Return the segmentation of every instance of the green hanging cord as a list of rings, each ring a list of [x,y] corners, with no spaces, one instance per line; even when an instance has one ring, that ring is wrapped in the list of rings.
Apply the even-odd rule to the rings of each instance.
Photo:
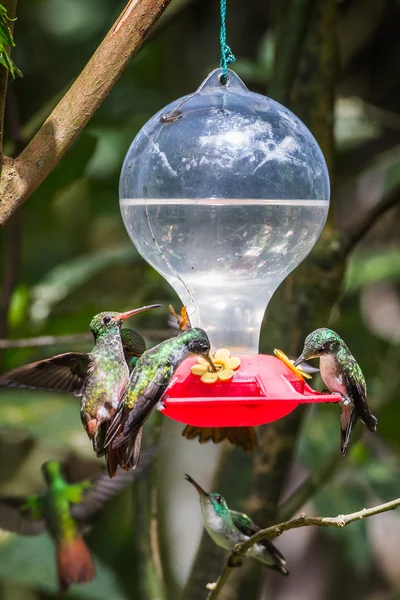
[[[227,73],[228,69],[228,64],[232,64],[236,59],[230,48],[226,42],[227,37],[226,34],[226,0],[220,0],[220,13],[221,17],[220,34],[220,42],[221,50],[220,67],[222,70],[221,82],[224,86],[227,83],[228,77]]]

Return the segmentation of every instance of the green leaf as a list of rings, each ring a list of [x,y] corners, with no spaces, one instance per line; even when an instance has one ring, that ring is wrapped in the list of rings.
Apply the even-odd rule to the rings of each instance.
[[[0,578],[8,581],[41,589],[51,593],[57,594],[58,590],[56,579],[56,573],[54,551],[54,545],[49,536],[45,534],[34,538],[30,538],[9,534],[3,534],[0,538]],[[87,584],[73,586],[67,597],[98,600],[127,600],[127,597],[119,587],[116,575],[109,567],[93,555],[96,568],[96,577],[94,581]]]
[[[73,259],[56,267],[47,274],[45,278],[32,289],[32,298],[31,315],[34,320],[39,321],[46,319],[50,313],[53,306],[65,298],[80,286],[84,284],[95,275],[107,267],[124,263],[131,263],[140,257],[130,244],[118,247],[110,248]]]
[[[12,60],[7,51],[7,47],[15,47],[15,45],[9,25],[8,23],[16,19],[10,19],[4,6],[0,4],[0,64],[4,66],[10,73],[10,74],[14,80],[16,75],[22,77],[22,73]]]
[[[349,262],[347,269],[345,280],[345,289],[349,292],[353,292],[368,284],[385,280],[396,281],[400,281],[400,250],[397,248],[387,248],[379,250],[374,248],[373,253],[356,253]]]

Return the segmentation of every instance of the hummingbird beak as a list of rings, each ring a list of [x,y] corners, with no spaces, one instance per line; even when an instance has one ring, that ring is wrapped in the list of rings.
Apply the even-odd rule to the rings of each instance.
[[[209,363],[211,367],[213,372],[216,372],[217,370],[209,354],[205,355],[204,354],[205,361],[206,359]]]
[[[160,304],[154,304],[152,305],[146,306],[128,311],[124,313],[120,313],[111,319],[115,322],[118,321],[123,321],[134,315],[135,315],[141,312],[163,306]]]
[[[303,355],[302,353],[295,361],[293,364],[294,367],[296,367],[301,364],[300,363],[305,361],[306,360]]]
[[[209,494],[203,490],[203,488],[187,474],[185,474],[185,479],[193,485],[201,495],[209,497],[208,496]]]

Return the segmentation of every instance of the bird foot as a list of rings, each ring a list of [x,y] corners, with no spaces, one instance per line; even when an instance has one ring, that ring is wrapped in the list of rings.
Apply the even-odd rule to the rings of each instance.
[[[349,406],[352,402],[351,399],[344,397],[341,398],[343,399],[339,402],[341,406],[345,407]]]
[[[161,400],[157,402],[156,407],[155,405],[156,410],[161,411],[163,411],[165,409],[165,405],[163,401]]]

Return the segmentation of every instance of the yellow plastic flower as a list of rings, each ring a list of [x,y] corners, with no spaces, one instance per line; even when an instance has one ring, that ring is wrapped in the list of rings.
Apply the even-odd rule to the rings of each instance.
[[[209,363],[202,357],[197,357],[197,364],[195,364],[190,368],[193,375],[200,376],[202,382],[210,384],[218,380],[223,381],[228,381],[233,378],[235,369],[236,370],[240,367],[241,362],[239,357],[231,356],[230,350],[223,348],[217,350],[213,356],[211,357],[217,371],[213,371]]]
[[[275,356],[279,359],[282,360],[291,371],[298,376],[299,379],[303,380],[304,378],[307,379],[312,379],[312,376],[308,373],[299,368],[294,366],[292,362],[283,351],[276,349],[274,351]]]

